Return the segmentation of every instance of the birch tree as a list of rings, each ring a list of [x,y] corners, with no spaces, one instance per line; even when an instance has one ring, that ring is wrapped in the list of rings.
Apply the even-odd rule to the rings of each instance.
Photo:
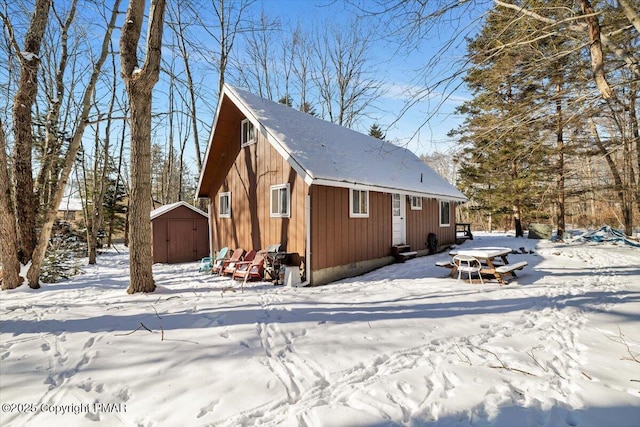
[[[318,35],[315,41],[314,53],[318,60],[318,65],[314,79],[319,95],[324,116],[334,123],[348,127],[353,127],[358,119],[362,117],[373,103],[382,93],[381,85],[373,77],[373,66],[369,59],[372,47],[372,34],[356,21],[344,28],[326,26],[326,30]]]
[[[150,214],[152,205],[150,164],[151,160],[151,131],[152,91],[159,78],[165,5],[165,0],[151,0],[148,25],[147,43],[145,51],[145,59],[140,67],[138,57],[138,46],[144,18],[146,0],[130,0],[120,40],[121,72],[129,99],[131,139],[131,186],[129,215],[130,227],[130,282],[127,293],[153,292],[155,287],[152,270],[152,258]]]

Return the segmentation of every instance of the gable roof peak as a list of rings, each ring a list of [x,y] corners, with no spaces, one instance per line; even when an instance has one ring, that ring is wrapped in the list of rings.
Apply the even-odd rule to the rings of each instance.
[[[222,97],[228,97],[236,106],[258,129],[291,166],[309,184],[368,189],[385,192],[397,192],[446,200],[465,201],[465,196],[405,147],[398,146],[297,110],[286,105],[262,98],[240,88],[225,84],[218,108],[222,107]],[[210,144],[215,144],[215,124]]]

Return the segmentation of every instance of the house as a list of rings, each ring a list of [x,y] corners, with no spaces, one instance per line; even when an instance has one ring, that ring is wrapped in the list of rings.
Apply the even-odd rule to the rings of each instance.
[[[393,262],[392,245],[406,244],[419,254],[426,254],[428,235],[433,232],[442,246],[455,242],[455,205],[466,200],[465,196],[408,150],[317,118],[284,105],[261,98],[241,89],[225,85],[220,98],[196,194],[210,199],[210,240],[213,251],[225,246],[259,249],[275,243],[302,256],[305,284],[317,285],[360,274]]]
[[[62,198],[60,205],[58,207],[57,217],[62,220],[69,221],[79,221],[81,218],[83,210],[82,200],[78,197],[74,197],[67,195]]]
[[[154,263],[177,263],[195,261],[209,255],[209,232],[208,215],[204,212],[185,202],[182,201],[165,205],[152,210],[150,215],[152,232],[152,250]]]

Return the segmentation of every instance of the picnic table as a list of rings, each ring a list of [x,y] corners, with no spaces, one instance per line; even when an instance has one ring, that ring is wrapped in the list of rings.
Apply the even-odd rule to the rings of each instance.
[[[495,277],[501,285],[507,284],[504,276],[509,275],[513,277],[517,277],[515,271],[523,269],[528,263],[525,261],[510,264],[508,260],[508,256],[513,251],[509,248],[505,247],[479,247],[471,249],[458,249],[450,251],[449,254],[452,257],[459,255],[471,256],[480,261],[483,265],[480,274]],[[448,263],[436,263],[440,266],[451,268],[451,277],[455,277],[457,270],[456,265],[452,261]]]

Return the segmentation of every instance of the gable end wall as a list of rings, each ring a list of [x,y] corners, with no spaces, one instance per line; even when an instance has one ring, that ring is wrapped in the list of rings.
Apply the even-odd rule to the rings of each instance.
[[[261,250],[272,244],[282,244],[282,248],[290,252],[296,252],[305,257],[305,208],[308,186],[304,181],[258,131],[257,142],[246,147],[241,148],[216,194],[210,199],[211,235],[212,254],[223,247]],[[270,186],[290,184],[291,205],[289,218],[271,218],[270,213]],[[231,218],[220,218],[218,213],[219,193],[231,191]],[[223,141],[214,141],[232,147],[240,145],[240,122],[238,122],[232,134]],[[228,152],[235,152],[230,147]]]

